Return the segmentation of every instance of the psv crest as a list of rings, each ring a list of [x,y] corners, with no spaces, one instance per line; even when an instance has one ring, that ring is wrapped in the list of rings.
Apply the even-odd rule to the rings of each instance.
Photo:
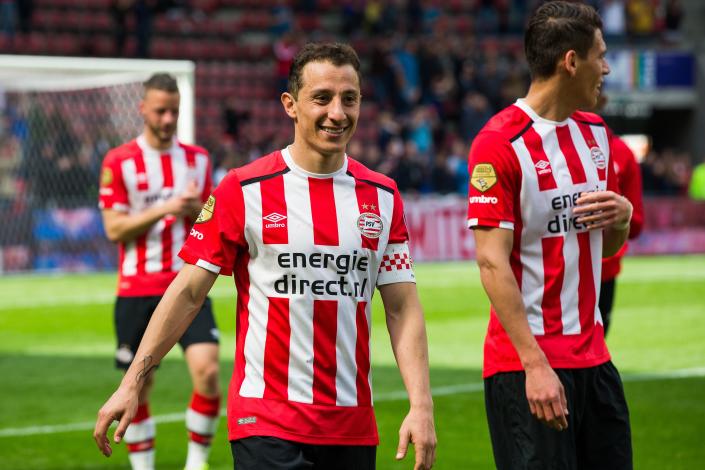
[[[379,215],[369,212],[361,213],[357,220],[357,227],[361,234],[366,237],[375,239],[381,236],[383,229],[383,221]]]
[[[606,169],[606,161],[605,157],[603,153],[599,147],[592,147],[590,150],[590,154],[591,158],[595,165],[597,169],[602,170]]]

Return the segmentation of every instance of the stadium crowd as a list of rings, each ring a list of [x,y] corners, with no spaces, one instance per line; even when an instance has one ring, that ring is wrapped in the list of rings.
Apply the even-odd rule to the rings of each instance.
[[[347,152],[369,167],[393,177],[404,193],[468,194],[467,156],[470,144],[489,117],[526,93],[530,77],[523,57],[521,33],[526,16],[540,0],[455,0],[444,2],[425,0],[346,0],[252,1],[236,0],[92,0],[81,5],[63,0],[1,1],[3,19],[0,37],[0,52],[182,58],[196,59],[196,141],[208,149],[215,160],[215,182],[229,170],[290,142],[292,136],[279,102],[292,57],[307,40],[348,39],[363,59],[363,107],[358,131]],[[126,137],[104,109],[93,117],[72,93],[40,93],[22,94],[0,91],[0,208],[19,217],[24,211],[39,208],[93,206],[100,162],[107,149]],[[679,0],[591,0],[604,17],[608,42],[667,45],[679,41],[682,12]],[[646,194],[687,195],[693,158],[682,149],[656,147],[641,163]],[[68,22],[74,8],[86,21],[82,26]],[[98,91],[89,99],[99,102],[106,97]],[[67,114],[81,119],[64,119]]]

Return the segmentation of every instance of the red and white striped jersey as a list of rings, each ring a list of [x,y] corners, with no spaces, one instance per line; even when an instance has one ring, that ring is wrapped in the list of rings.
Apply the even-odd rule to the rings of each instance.
[[[185,261],[220,274],[234,274],[237,291],[237,329],[235,363],[229,394],[228,415],[230,440],[256,435],[268,435],[299,442],[335,445],[377,445],[378,439],[373,411],[370,369],[371,300],[375,286],[399,282],[414,282],[401,198],[394,182],[347,157],[340,171],[325,175],[311,174],[295,165],[287,149],[272,153],[244,167],[230,171],[210,197],[181,253]]]
[[[204,202],[211,191],[211,164],[206,150],[200,147],[182,144],[175,139],[169,151],[161,151],[151,148],[143,135],[110,151],[103,160],[99,198],[100,209],[111,209],[132,214],[141,212],[150,207],[163,203],[170,198],[185,191],[190,181],[196,181]],[[119,271],[118,296],[161,296],[184,263],[177,255],[191,228],[192,220],[168,216],[156,223],[146,232],[132,241],[119,244]]]
[[[574,203],[582,192],[610,189],[617,192],[616,179],[610,158],[609,138],[603,120],[594,114],[577,112],[561,123],[540,118],[522,99],[492,118],[474,140],[469,157],[469,190],[468,227],[487,226],[514,230],[514,240],[510,263],[521,292],[531,330],[553,368],[578,368],[594,366],[609,360],[598,304],[601,274],[602,232],[588,230],[573,214]],[[517,353],[492,307],[484,351],[484,376],[522,369]]]

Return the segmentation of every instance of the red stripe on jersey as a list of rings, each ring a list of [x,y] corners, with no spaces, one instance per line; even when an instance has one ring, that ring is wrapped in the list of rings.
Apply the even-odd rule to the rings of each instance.
[[[576,121],[579,128],[582,134],[588,148],[592,154],[592,149],[595,148],[599,149],[599,147],[593,133],[590,125],[586,123],[582,122]],[[596,167],[598,175],[600,181],[606,181],[606,164],[605,167],[601,169]]]
[[[371,406],[371,391],[369,381],[370,362],[369,339],[369,329],[366,314],[366,308],[367,302],[358,302],[356,310],[356,329],[357,333],[356,346],[356,354],[357,372],[356,376],[357,402],[357,406]]]
[[[355,188],[359,211],[361,215],[368,212],[380,215],[377,188],[367,183],[356,180],[356,184]],[[377,250],[378,248],[379,238],[371,238],[361,234],[362,244],[362,248],[367,248],[373,250]]]
[[[134,160],[136,173],[137,191],[147,191],[149,188],[149,184],[146,172],[146,168],[143,155],[141,151],[137,155],[136,153]]]
[[[542,191],[558,188],[556,182],[553,176],[553,172],[548,158],[543,147],[542,139],[531,126],[523,135],[524,142],[532,160],[537,175],[539,190]]]
[[[289,357],[291,331],[289,317],[289,298],[269,298],[269,304],[264,356],[264,370],[263,374],[265,386],[263,397],[267,399],[288,399],[288,360],[281,360]]]
[[[172,232],[175,219],[172,215],[169,215],[164,218],[164,227],[161,234],[162,244],[162,272],[172,272],[172,254],[173,236]],[[163,154],[160,156],[163,179],[163,189],[172,190],[174,186],[172,163],[171,156],[168,154]]]
[[[578,303],[581,332],[587,332],[594,323],[594,316],[596,297],[595,286],[593,273],[591,247],[590,244],[590,232],[582,232],[577,234],[579,249],[579,271]]]
[[[565,156],[567,164],[572,180],[573,184],[585,183],[587,180],[584,168],[581,161],[574,144],[570,133],[569,126],[565,125],[566,126],[558,126],[556,129],[559,145],[564,156]]]
[[[313,404],[336,405],[336,379],[337,365],[336,348],[337,326],[337,314],[338,302],[334,300],[315,300],[313,304],[313,324],[314,328],[313,337],[314,352],[313,373]]]
[[[146,243],[147,239],[146,234],[142,234],[135,240],[135,244],[137,255],[137,274],[146,274]]]
[[[287,207],[285,197],[283,176],[277,176],[277,177],[266,179],[260,182],[260,187],[262,203],[262,238],[264,244],[288,244],[288,238]]]
[[[196,157],[195,153],[191,150],[185,150],[186,162],[189,169],[191,169],[195,168],[196,164]]]
[[[338,227],[333,186],[334,181],[333,178],[308,178],[309,184],[309,192],[311,207],[315,245],[339,246]]]
[[[563,327],[562,322],[561,293],[565,271],[565,263],[563,253],[564,238],[562,236],[542,238],[544,276],[544,289],[542,302],[542,306],[544,325],[544,335],[562,334]]]

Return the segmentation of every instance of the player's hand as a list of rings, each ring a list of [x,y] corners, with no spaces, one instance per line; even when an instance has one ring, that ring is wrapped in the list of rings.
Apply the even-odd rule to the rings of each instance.
[[[203,205],[196,181],[191,180],[187,186],[186,190],[180,194],[173,197],[167,200],[164,207],[167,214],[177,217],[192,216],[199,213]]]
[[[415,461],[414,470],[426,470],[431,469],[435,460],[435,449],[437,443],[432,409],[425,409],[412,407],[402,423],[399,432],[399,443],[396,456],[397,461],[403,459],[406,455],[409,443],[414,444],[415,454]]]
[[[567,429],[568,425],[568,408],[564,388],[557,375],[547,362],[546,363],[526,369],[526,395],[532,415],[548,426],[559,431]]]
[[[113,439],[116,444],[121,442],[126,430],[136,413],[138,404],[138,393],[131,393],[120,387],[103,406],[99,411],[93,435],[95,441],[100,451],[108,458],[112,453],[112,449],[107,434],[108,430],[113,421],[119,422],[114,434]]]
[[[612,191],[583,192],[579,197],[573,210],[573,214],[577,216],[577,222],[586,225],[589,230],[601,230],[615,225],[619,226],[628,223],[631,218],[632,210],[632,204],[624,197]]]

